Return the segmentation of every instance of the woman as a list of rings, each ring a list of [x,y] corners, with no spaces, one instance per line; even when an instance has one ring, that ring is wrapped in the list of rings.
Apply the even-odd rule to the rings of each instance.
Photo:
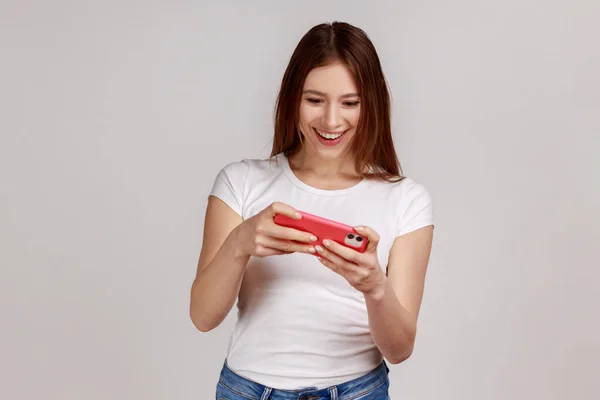
[[[247,159],[226,165],[216,177],[207,208],[202,249],[191,293],[190,316],[198,330],[209,331],[222,322],[238,299],[238,317],[217,387],[217,399],[388,399],[388,365],[405,361],[412,353],[433,233],[432,205],[426,188],[401,174],[391,135],[389,94],[376,50],[364,31],[343,22],[315,26],[302,37],[285,71],[277,103],[272,154],[268,160]],[[357,227],[356,231],[369,239],[364,254],[327,239],[319,246],[312,234],[274,224],[276,213],[299,219],[299,210]]]

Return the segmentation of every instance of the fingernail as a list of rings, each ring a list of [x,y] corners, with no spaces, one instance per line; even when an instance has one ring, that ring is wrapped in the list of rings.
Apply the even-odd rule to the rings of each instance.
[[[326,239],[324,241],[323,239],[323,243],[325,246],[329,246],[330,245],[330,241]]]
[[[314,247],[309,247],[308,250],[309,252],[314,254],[315,252],[315,251]]]
[[[316,250],[319,252],[323,252],[323,248],[321,246],[317,245],[316,247],[315,245]]]
[[[295,215],[297,219],[301,219],[302,217],[302,215],[300,213],[296,212]]]
[[[317,241],[317,237],[313,235],[314,236],[310,236],[310,241],[314,241],[313,242]]]
[[[365,230],[364,229],[364,227],[360,226],[355,227],[355,229],[359,231]]]

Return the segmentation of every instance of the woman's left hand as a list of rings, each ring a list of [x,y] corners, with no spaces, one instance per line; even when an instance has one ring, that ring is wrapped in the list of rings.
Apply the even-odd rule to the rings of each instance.
[[[356,226],[355,230],[368,239],[368,244],[364,253],[360,253],[355,250],[341,245],[329,239],[323,240],[324,248],[320,246],[315,246],[318,257],[322,264],[343,277],[356,289],[367,295],[375,292],[384,285],[387,278],[380,266],[377,255],[377,248],[379,241],[379,235],[371,228],[364,226]]]

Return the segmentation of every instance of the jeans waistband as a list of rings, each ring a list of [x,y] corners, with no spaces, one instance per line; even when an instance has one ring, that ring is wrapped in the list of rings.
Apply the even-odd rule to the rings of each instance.
[[[225,361],[220,374],[219,383],[229,390],[251,399],[272,400],[294,400],[305,399],[309,400],[313,399],[317,400],[341,400],[358,398],[371,392],[383,385],[388,383],[388,375],[389,369],[384,360],[378,367],[363,376],[341,384],[322,389],[311,388],[307,388],[295,390],[286,390],[271,388],[245,378],[238,375],[230,369]]]

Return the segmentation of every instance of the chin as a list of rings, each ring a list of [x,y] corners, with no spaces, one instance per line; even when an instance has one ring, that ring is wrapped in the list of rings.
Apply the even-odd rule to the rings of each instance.
[[[319,148],[316,150],[319,157],[320,158],[324,160],[333,160],[338,159],[343,157],[347,154],[347,150],[345,146],[341,148]]]

